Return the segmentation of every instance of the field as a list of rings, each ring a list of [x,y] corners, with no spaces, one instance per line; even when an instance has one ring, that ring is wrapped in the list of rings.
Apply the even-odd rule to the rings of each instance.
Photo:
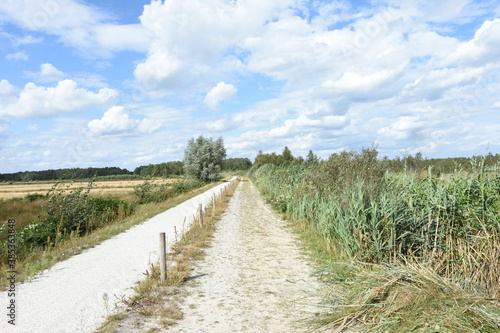
[[[144,183],[144,179],[133,179],[129,180],[104,180],[94,182],[93,187],[90,193],[94,195],[110,197],[119,197],[123,199],[130,198],[134,192],[134,187]],[[23,198],[29,194],[40,194],[45,195],[50,190],[54,183],[54,181],[49,182],[30,182],[26,183],[22,182],[6,183],[0,183],[0,200],[7,200],[17,198]],[[89,181],[76,181],[67,185],[69,190],[81,187],[86,187]],[[150,181],[157,184],[168,183],[172,183],[179,179],[172,178],[166,179],[157,178]]]

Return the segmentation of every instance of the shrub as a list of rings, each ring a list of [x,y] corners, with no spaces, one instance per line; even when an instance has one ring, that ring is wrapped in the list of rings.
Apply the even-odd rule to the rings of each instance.
[[[169,183],[156,184],[152,182],[147,180],[142,184],[138,185],[134,187],[134,192],[137,197],[137,203],[142,204],[152,202],[161,202],[180,194],[186,193],[196,188],[202,187],[205,183],[199,180],[193,179],[187,179],[168,184]]]
[[[29,200],[31,202],[41,199],[45,198],[45,195],[34,193],[36,194],[29,194],[25,195],[24,199]]]
[[[99,228],[115,219],[124,217],[132,212],[132,207],[126,202],[119,199],[97,198],[90,198],[88,194],[93,185],[94,179],[90,181],[86,190],[82,188],[72,189],[67,194],[61,182],[57,182],[49,191],[47,195],[48,199],[48,203],[39,216],[30,224],[21,230],[18,235],[19,246],[27,249],[34,246],[44,246],[67,238],[73,233],[78,235],[82,235],[86,233]],[[70,185],[66,185],[66,190],[68,189]]]

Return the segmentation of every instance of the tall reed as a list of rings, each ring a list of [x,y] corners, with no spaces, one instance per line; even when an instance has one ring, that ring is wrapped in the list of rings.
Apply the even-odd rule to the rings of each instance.
[[[484,168],[484,161],[475,159],[472,172],[468,173],[458,170],[449,175],[433,176],[431,166],[425,179],[410,173],[397,173],[383,172],[382,163],[364,154],[338,155],[319,164],[309,165],[304,163],[278,166],[267,164],[254,171],[253,176],[259,186],[269,197],[273,205],[294,219],[313,224],[322,235],[350,259],[374,263],[393,263],[407,258],[429,265],[440,275],[451,278],[465,288],[493,296],[500,296],[500,173],[497,167],[488,169]]]

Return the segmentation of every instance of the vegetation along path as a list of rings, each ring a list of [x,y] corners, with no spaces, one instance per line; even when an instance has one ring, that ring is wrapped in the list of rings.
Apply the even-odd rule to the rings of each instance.
[[[149,268],[149,264],[158,261],[157,255],[159,232],[166,232],[170,244],[174,237],[174,225],[178,231],[183,231],[185,218],[188,224],[199,205],[211,202],[212,195],[219,192],[224,185],[219,185],[166,211],[135,227],[102,243],[98,246],[57,264],[29,282],[16,285],[16,326],[9,325],[6,320],[0,320],[0,332],[40,332],[63,333],[92,332],[98,328],[107,316],[113,314],[117,300],[132,296],[134,283],[144,277],[143,273]],[[8,292],[0,292],[0,305],[5,309],[9,301]]]
[[[320,282],[312,275],[314,269],[306,255],[298,245],[298,238],[287,228],[286,221],[281,220],[271,208],[265,204],[260,194],[249,180],[241,182],[229,204],[229,208],[218,223],[212,247],[208,249],[206,259],[195,268],[187,287],[187,296],[183,303],[184,318],[176,325],[170,328],[165,332],[299,332],[308,331],[307,323],[318,311]]]

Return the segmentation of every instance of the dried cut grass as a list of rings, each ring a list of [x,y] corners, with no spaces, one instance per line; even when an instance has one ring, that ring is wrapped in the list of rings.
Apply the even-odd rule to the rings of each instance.
[[[338,281],[335,286],[344,290],[344,297],[331,296],[331,309],[318,320],[319,328],[314,332],[322,332],[328,329],[335,329],[335,332],[346,332],[354,328],[367,332],[500,332],[500,298],[483,297],[467,293],[462,287],[439,275],[430,267],[414,262],[406,262],[398,266],[378,265],[356,262],[351,264],[333,263],[330,268],[319,273],[329,276],[329,281]]]

